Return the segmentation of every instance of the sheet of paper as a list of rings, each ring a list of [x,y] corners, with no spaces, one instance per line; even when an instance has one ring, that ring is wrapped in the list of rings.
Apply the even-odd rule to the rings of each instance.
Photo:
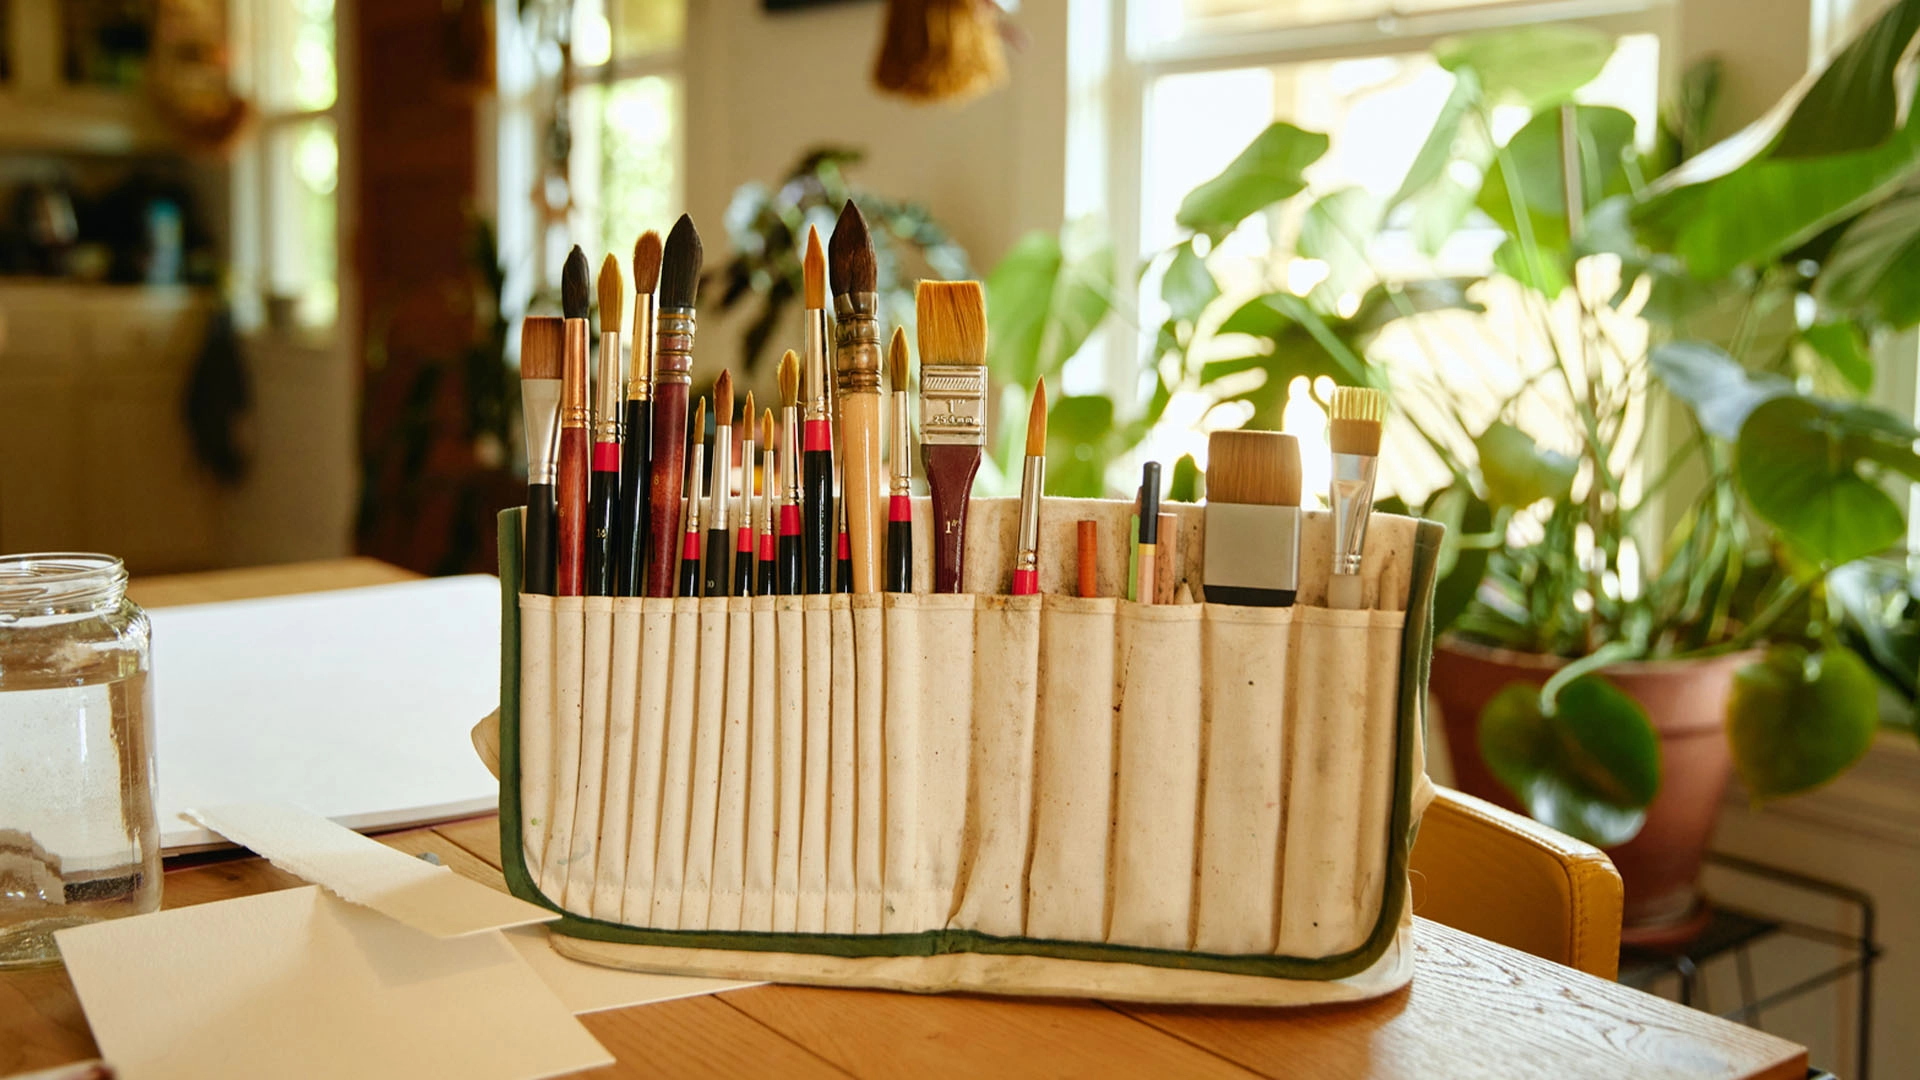
[[[497,783],[471,749],[469,729],[498,704],[500,598],[497,578],[463,576],[319,593],[153,610],[151,615],[160,824],[168,853],[219,844],[217,836],[178,816],[186,807],[266,800],[285,801],[357,829],[399,827],[490,812],[497,804]]]
[[[498,933],[446,939],[429,936],[315,887],[304,887],[60,930],[55,937],[103,1058],[126,1080],[183,1080],[230,1076],[404,1080],[441,1076],[483,1080],[527,1080],[610,1064],[613,1060]]]
[[[320,817],[284,804],[257,803],[188,809],[187,817],[268,859],[273,865],[321,886],[348,901],[369,907],[435,937],[452,937],[556,919],[556,913],[414,857]]]
[[[647,1004],[753,986],[761,983],[632,972],[578,961],[555,952],[549,943],[549,932],[544,926],[524,926],[504,931],[506,937],[545,983],[575,1015],[635,1005]]]

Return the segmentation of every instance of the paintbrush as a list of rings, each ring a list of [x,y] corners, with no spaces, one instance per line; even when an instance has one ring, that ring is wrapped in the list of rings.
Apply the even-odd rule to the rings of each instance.
[[[552,595],[555,590],[556,555],[555,548],[555,506],[564,341],[563,319],[550,316],[528,316],[523,320],[520,365],[528,470],[527,506],[524,525],[523,592],[538,595]]]
[[[753,484],[756,468],[755,417],[754,396],[748,391],[741,414],[742,418],[741,472],[739,513],[735,528],[736,538],[731,595],[751,598],[755,593],[756,574],[753,520]]]
[[[844,495],[836,500],[837,514],[836,555],[834,591],[842,593],[851,593],[853,589],[853,573],[847,521],[847,505]]]
[[[793,350],[786,350],[778,367],[778,380],[782,404],[780,466],[779,473],[783,487],[778,526],[778,594],[795,596],[803,591],[805,578],[801,512],[803,493],[800,465],[801,427],[799,406],[800,362]]]
[[[1386,409],[1385,392],[1375,388],[1337,387],[1330,412],[1330,447],[1332,451],[1332,478],[1330,496],[1334,529],[1332,575],[1329,581],[1328,608],[1358,609],[1364,605],[1361,572],[1365,536],[1372,509],[1376,467]]]
[[[632,261],[635,289],[635,306],[630,345],[631,356],[626,390],[624,442],[620,477],[619,527],[616,554],[616,596],[639,596],[644,591],[649,525],[649,508],[651,437],[651,401],[655,339],[655,290],[660,275],[662,252],[659,234],[649,229],[636,242]]]
[[[685,532],[681,548],[680,567],[677,595],[681,597],[702,597],[701,547],[702,491],[705,461],[704,433],[706,401],[704,397],[697,402],[693,417],[692,429],[694,441],[689,454],[689,466],[685,494]]]
[[[986,365],[987,326],[983,288],[978,281],[949,282],[921,281],[916,288],[916,301],[922,406],[921,429],[922,457],[928,480],[933,512],[934,592],[957,593],[963,589],[966,521],[971,487],[980,462],[985,434],[987,379]]]
[[[769,407],[762,412],[760,431],[762,462],[759,479],[761,511],[758,520],[759,529],[756,590],[758,595],[769,596],[778,594],[778,577],[775,544],[774,508],[778,481],[773,416]]]
[[[826,304],[826,264],[816,230],[810,227],[803,265],[804,292],[803,391],[804,396],[801,459],[801,493],[800,504],[804,592],[821,594],[830,588],[834,547],[833,480],[833,452],[827,353],[831,329]]]
[[[850,544],[851,591],[862,594],[880,592],[881,386],[882,347],[879,328],[875,254],[867,225],[856,204],[848,200],[835,226],[829,250],[838,341],[836,355],[842,512]]]
[[[1016,552],[1011,591],[1013,595],[1035,595],[1038,591],[1037,569],[1041,503],[1044,485],[1047,408],[1044,377],[1036,381],[1030,411],[1021,486]]]
[[[888,592],[906,593],[912,590],[913,562],[911,498],[911,422],[908,397],[909,363],[908,348],[903,328],[895,327],[889,347],[889,378],[891,389],[892,422],[889,447],[890,487],[886,541],[887,587]]]
[[[1159,514],[1161,467],[1155,460],[1144,463],[1140,490],[1136,555],[1136,586],[1134,599],[1140,604],[1153,604],[1157,602],[1157,546],[1159,538]]]
[[[733,392],[731,373],[723,370],[715,384],[715,436],[712,444],[706,541],[702,596],[727,596],[730,585],[730,556],[733,538],[729,525],[731,491]],[[702,439],[702,432],[697,429],[692,433],[696,440]]]
[[[624,416],[623,397],[625,385],[620,346],[624,285],[616,258],[610,254],[605,257],[596,283],[601,329],[594,397],[593,444],[589,490],[586,571],[588,596],[614,596],[618,545],[618,505]]]
[[[581,249],[575,245],[563,266],[562,303],[564,317],[563,366],[557,500],[557,596],[583,596],[586,584],[585,561],[587,541],[590,406],[588,400],[588,315],[590,303],[587,262]]]
[[[1262,607],[1292,606],[1297,592],[1301,515],[1301,470],[1298,440],[1280,431],[1215,431],[1209,438],[1203,553],[1203,578],[1207,602]]]
[[[651,479],[649,497],[649,554],[646,595],[660,597],[674,595],[674,531],[680,507],[687,443],[686,417],[695,330],[695,300],[703,258],[700,239],[689,216],[683,214],[672,228],[663,247],[659,288],[652,416]]]

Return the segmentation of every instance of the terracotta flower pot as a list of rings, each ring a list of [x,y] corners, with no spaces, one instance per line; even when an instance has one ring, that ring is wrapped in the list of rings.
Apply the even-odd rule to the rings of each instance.
[[[1661,740],[1661,785],[1638,836],[1608,852],[1625,881],[1624,940],[1649,944],[1688,938],[1704,913],[1695,886],[1731,770],[1724,716],[1735,670],[1754,659],[1756,653],[1739,653],[1705,659],[1630,663],[1607,667],[1603,676],[1641,705]],[[1446,641],[1435,650],[1430,686],[1441,711],[1457,783],[1462,790],[1520,812],[1525,812],[1485,765],[1478,750],[1478,719],[1483,708],[1501,688],[1515,681],[1541,686],[1564,660]]]

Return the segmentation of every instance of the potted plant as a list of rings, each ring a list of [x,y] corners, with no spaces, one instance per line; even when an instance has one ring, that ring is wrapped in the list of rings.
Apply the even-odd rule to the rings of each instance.
[[[1433,676],[1460,784],[1612,851],[1628,885],[1627,921],[1642,940],[1686,937],[1702,913],[1692,887],[1732,766],[1757,800],[1818,787],[1859,759],[1877,733],[1883,682],[1912,700],[1911,635],[1870,614],[1886,608],[1862,562],[1904,541],[1903,484],[1920,476],[1911,423],[1861,400],[1874,384],[1874,343],[1920,317],[1920,128],[1907,113],[1920,0],[1897,3],[1756,125],[1711,147],[1703,145],[1716,74],[1711,64],[1690,72],[1650,154],[1636,149],[1631,115],[1573,101],[1613,52],[1610,38],[1568,27],[1537,26],[1439,43],[1434,55],[1454,76],[1453,91],[1397,193],[1381,202],[1353,189],[1311,193],[1303,171],[1328,149],[1327,136],[1276,123],[1179,208],[1185,236],[1150,263],[1165,318],[1152,337],[1140,414],[1113,426],[1110,403],[1075,441],[1095,443],[1099,462],[1132,445],[1180,393],[1203,393],[1275,428],[1297,376],[1393,386],[1397,426],[1424,445],[1447,478],[1413,508],[1450,526],[1435,617],[1446,632]],[[1377,335],[1413,315],[1494,301],[1534,319],[1537,344],[1490,408],[1486,386],[1370,356]],[[1079,272],[1056,240],[1024,243],[993,275],[1022,285],[994,295],[996,327],[1025,328],[1014,357],[1037,370],[1062,363],[1107,311],[1101,273]],[[1228,305],[1211,265],[1223,239],[1253,215],[1296,199],[1308,202],[1263,276],[1272,290]],[[1490,275],[1412,280],[1379,271],[1373,252],[1387,224],[1431,253],[1462,229],[1498,230]],[[1285,286],[1284,263],[1304,256],[1321,261],[1326,279],[1301,293]],[[1519,103],[1531,117],[1508,137],[1495,139],[1494,108]]]

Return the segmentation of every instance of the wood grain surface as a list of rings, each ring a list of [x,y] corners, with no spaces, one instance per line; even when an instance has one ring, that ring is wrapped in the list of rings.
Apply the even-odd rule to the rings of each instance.
[[[955,996],[917,996],[873,991],[767,986],[589,1015],[582,1020],[619,1062],[589,1077],[698,1076],[1010,1077],[1133,1076],[1396,1078],[1755,1078],[1797,1080],[1806,1074],[1806,1051],[1793,1044],[1421,919],[1415,921],[1416,974],[1411,987],[1370,1003],[1291,1010],[1177,1008]],[[56,967],[0,974],[0,1076],[92,1057],[96,1051],[66,973]],[[139,583],[147,602],[192,602],[402,579],[406,573],[362,560],[282,570],[291,588],[275,589],[273,574],[252,570]],[[502,888],[497,820],[488,817],[382,836],[384,842],[412,854],[432,851],[452,870]],[[255,858],[232,858],[171,868],[164,879],[164,906],[178,907],[302,884]]]

